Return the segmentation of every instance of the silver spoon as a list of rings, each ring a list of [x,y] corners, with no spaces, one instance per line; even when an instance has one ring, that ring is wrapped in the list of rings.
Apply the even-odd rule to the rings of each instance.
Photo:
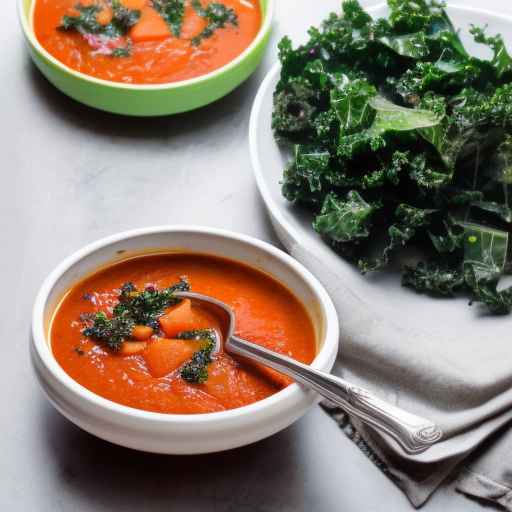
[[[247,358],[270,367],[310,388],[367,424],[389,435],[409,454],[418,454],[424,452],[441,439],[442,431],[435,423],[423,418],[407,412],[376,397],[369,392],[340,378],[318,370],[285,356],[258,345],[242,339],[234,335],[235,315],[231,308],[215,298],[191,292],[176,292],[175,296],[189,299],[208,309],[221,321],[224,339],[223,347],[226,352]]]

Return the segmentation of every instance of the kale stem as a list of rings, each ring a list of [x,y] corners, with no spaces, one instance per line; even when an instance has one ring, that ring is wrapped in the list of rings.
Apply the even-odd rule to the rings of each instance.
[[[477,143],[476,151],[475,164],[473,176],[472,190],[476,190],[477,184],[478,172],[480,164],[480,143]],[[465,221],[467,222],[469,218],[471,207],[471,203],[469,203],[466,209],[465,217]]]

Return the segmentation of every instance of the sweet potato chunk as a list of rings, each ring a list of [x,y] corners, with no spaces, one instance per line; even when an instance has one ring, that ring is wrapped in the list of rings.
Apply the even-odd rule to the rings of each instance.
[[[195,315],[192,309],[191,300],[185,299],[177,305],[168,309],[164,315],[160,317],[159,322],[162,329],[168,338],[172,338],[177,336],[180,332],[190,330],[197,328]]]
[[[130,29],[130,36],[134,43],[141,42],[162,40],[170,36],[170,32],[166,23],[160,15],[151,7],[144,7],[141,12],[140,20]]]
[[[121,3],[125,8],[133,10],[141,10],[145,8],[148,3],[148,1],[146,0],[121,0]]]
[[[133,329],[131,335],[135,340],[141,341],[145,341],[151,337],[153,333],[153,329],[151,327],[143,325],[136,325]]]
[[[186,362],[191,359],[193,355],[199,348],[199,343],[194,341],[162,338],[159,338],[154,341],[150,342],[143,354],[149,371],[153,377],[159,378],[167,375],[181,366]]]
[[[199,16],[195,10],[188,4],[185,9],[185,15],[181,29],[181,37],[185,39],[191,39],[199,34],[207,26],[207,22],[204,17]]]
[[[118,353],[123,356],[132,355],[140,353],[146,349],[147,343],[145,342],[133,342],[127,341],[129,342],[124,342],[121,348]]]
[[[96,18],[97,18],[98,23],[102,25],[107,25],[112,21],[113,13],[112,8],[110,7],[105,7],[98,13]]]

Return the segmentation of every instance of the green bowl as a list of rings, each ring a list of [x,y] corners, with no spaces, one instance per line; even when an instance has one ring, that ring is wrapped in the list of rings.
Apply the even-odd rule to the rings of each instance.
[[[262,25],[255,39],[248,48],[228,64],[214,71],[196,78],[167,84],[147,85],[133,85],[98,79],[76,71],[64,65],[45,50],[35,37],[31,19],[33,3],[37,0],[18,0],[18,13],[31,57],[38,68],[51,83],[64,93],[76,100],[89,106],[113,113],[135,116],[153,116],[168,115],[193,110],[217,100],[232,91],[253,73],[261,60],[268,42],[271,28],[275,0],[260,0],[263,16]]]

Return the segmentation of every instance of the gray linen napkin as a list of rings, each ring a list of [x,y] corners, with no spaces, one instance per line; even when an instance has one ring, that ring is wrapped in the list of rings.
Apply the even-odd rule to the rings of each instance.
[[[410,411],[436,421],[444,431],[444,440],[423,454],[415,456],[407,456],[389,439],[354,419],[349,420],[337,409],[329,411],[344,429],[406,494],[413,505],[419,508],[448,475],[458,472],[457,489],[461,492],[498,503],[512,512],[512,429],[507,428],[512,422],[512,332],[510,339],[496,340],[492,347],[483,347],[470,342],[461,348],[461,343],[446,344],[446,340],[432,339],[419,332],[412,337],[397,325],[391,327],[375,311],[371,311],[343,285],[343,281],[334,268],[329,268],[306,250],[292,241],[287,242],[289,252],[315,274],[331,295],[339,315],[342,334],[340,356],[335,372],[354,383],[368,389],[377,395]]]

